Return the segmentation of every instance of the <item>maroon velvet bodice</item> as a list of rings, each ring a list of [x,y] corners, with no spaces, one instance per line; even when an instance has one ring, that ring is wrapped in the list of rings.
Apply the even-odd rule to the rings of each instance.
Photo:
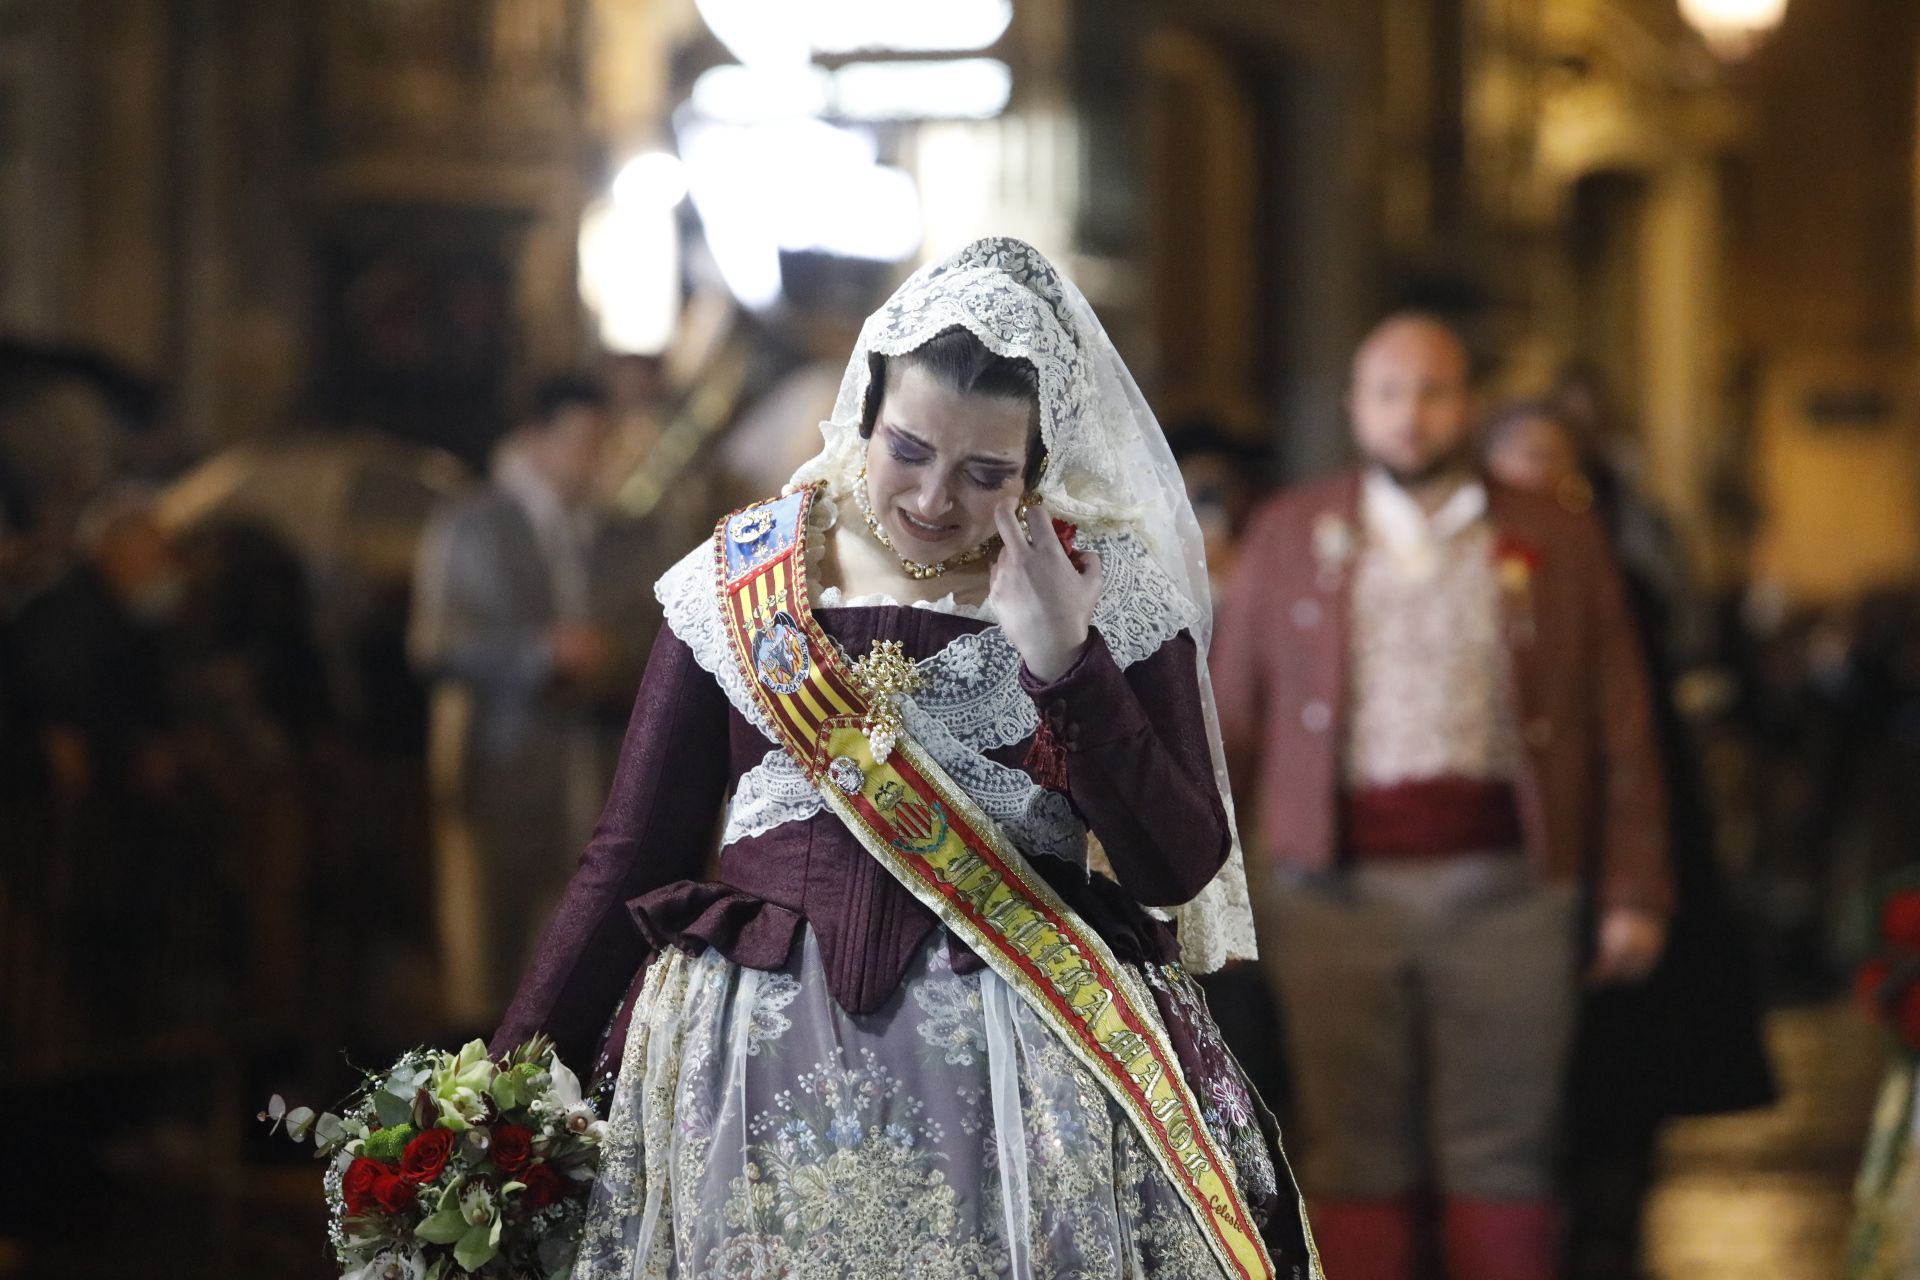
[[[545,1030],[569,1062],[583,1064],[644,959],[660,946],[713,947],[743,966],[772,970],[784,965],[803,921],[813,927],[835,1001],[851,1012],[869,1012],[887,1000],[936,918],[872,858],[830,810],[734,842],[721,853],[719,881],[700,881],[724,796],[774,745],[735,709],[683,641],[666,628],[657,641],[630,720],[607,806],[492,1045],[497,1052]],[[1227,827],[1208,753],[1191,637],[1184,632],[1122,672],[1096,630],[1077,664],[1050,684],[1020,676],[1066,754],[1069,800],[1101,842],[1120,886],[1043,855],[1035,866],[1124,959],[1171,959],[1172,936],[1137,905],[1172,905],[1191,899],[1223,864],[1228,850]],[[982,622],[921,607],[859,606],[817,609],[819,623],[851,653],[865,653],[875,639],[900,641],[909,657],[927,658],[960,634],[984,629]],[[989,753],[1003,764],[1023,768],[1030,740]],[[955,941],[956,969],[979,964]]]

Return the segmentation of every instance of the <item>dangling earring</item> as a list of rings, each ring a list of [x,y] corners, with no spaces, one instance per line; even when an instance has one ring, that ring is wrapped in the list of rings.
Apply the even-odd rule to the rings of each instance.
[[[1019,520],[1024,521],[1029,510],[1043,500],[1037,488],[1045,475],[1050,461],[1050,451],[1043,451],[1040,462],[1035,474],[1032,486],[1026,489],[1017,505],[1016,515]]]

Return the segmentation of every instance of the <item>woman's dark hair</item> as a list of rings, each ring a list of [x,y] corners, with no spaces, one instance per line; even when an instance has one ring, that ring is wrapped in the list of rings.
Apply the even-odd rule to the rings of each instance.
[[[871,439],[884,398],[890,367],[916,367],[925,371],[941,385],[963,395],[1025,401],[1033,410],[1023,480],[1028,489],[1038,483],[1045,459],[1045,448],[1039,428],[1037,372],[1029,360],[992,353],[969,329],[956,327],[945,330],[914,350],[891,358],[875,353],[869,353],[870,374],[864,400],[860,431],[861,439]]]

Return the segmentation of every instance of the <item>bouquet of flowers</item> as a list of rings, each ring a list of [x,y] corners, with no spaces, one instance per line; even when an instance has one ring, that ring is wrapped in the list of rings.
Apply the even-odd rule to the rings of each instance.
[[[1913,1208],[1920,1200],[1920,885],[1911,873],[1883,898],[1879,915],[1880,953],[1861,968],[1858,987],[1871,1013],[1892,1031],[1895,1047],[1873,1117],[1855,1187],[1855,1218],[1846,1273],[1850,1280],[1920,1280],[1920,1220]]]
[[[1920,888],[1903,888],[1886,895],[1879,915],[1881,952],[1862,967],[1858,977],[1859,990],[1873,1015],[1891,1028],[1906,1054],[1920,1054]]]
[[[301,1142],[312,1136],[318,1157],[332,1160],[323,1183],[331,1211],[329,1234],[345,1280],[453,1280],[466,1275],[508,1280],[562,1280],[569,1275],[607,1122],[544,1037],[537,1037],[496,1063],[477,1039],[455,1053],[413,1050],[383,1073],[370,1073],[337,1113],[288,1108],[277,1094],[258,1118]]]

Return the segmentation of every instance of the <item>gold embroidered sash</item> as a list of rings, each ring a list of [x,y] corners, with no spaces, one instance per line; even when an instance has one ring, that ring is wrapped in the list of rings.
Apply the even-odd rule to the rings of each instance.
[[[1236,1185],[1230,1160],[1208,1131],[1151,999],[1138,978],[1035,872],[993,821],[927,752],[902,733],[893,698],[911,687],[911,669],[894,647],[855,665],[820,628],[810,611],[805,573],[804,537],[816,489],[808,488],[738,511],[716,528],[714,550],[725,627],[740,669],[784,747],[867,850],[1014,988],[1098,1079],[1127,1115],[1183,1199],[1230,1277],[1272,1277],[1275,1271]]]

